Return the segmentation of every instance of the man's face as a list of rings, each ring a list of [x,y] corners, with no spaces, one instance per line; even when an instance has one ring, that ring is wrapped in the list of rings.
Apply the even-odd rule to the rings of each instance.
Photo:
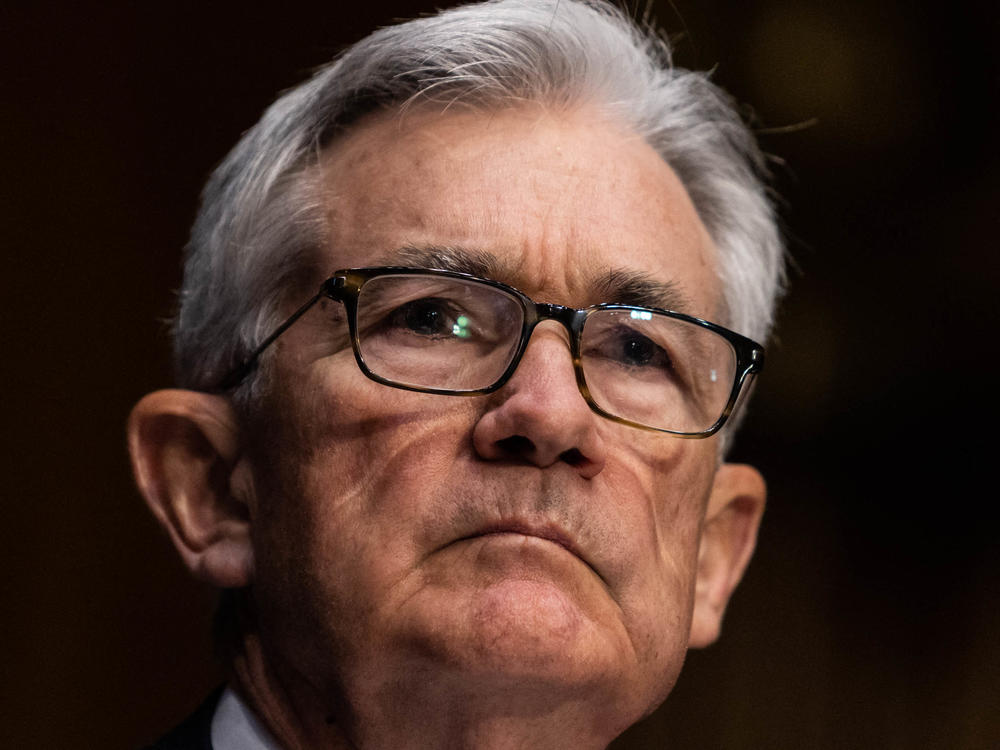
[[[514,685],[526,695],[556,692],[605,695],[609,711],[641,714],[662,700],[677,676],[688,644],[700,528],[717,460],[716,440],[685,440],[616,424],[591,412],[578,392],[565,329],[551,321],[539,325],[511,382],[490,396],[450,397],[409,392],[376,384],[359,372],[346,338],[342,306],[328,301],[294,325],[270,352],[268,387],[248,455],[253,471],[254,594],[259,620],[275,659],[331,697],[341,688],[377,694],[413,674],[442,687],[472,684],[485,691]],[[421,113],[372,118],[334,144],[321,161],[331,235],[321,264],[326,269],[410,263],[441,249],[492,256],[499,279],[540,301],[580,307],[614,299],[614,272],[676,287],[695,316],[717,318],[720,296],[713,245],[675,174],[643,140],[588,110],[560,113],[527,108],[486,113]]]

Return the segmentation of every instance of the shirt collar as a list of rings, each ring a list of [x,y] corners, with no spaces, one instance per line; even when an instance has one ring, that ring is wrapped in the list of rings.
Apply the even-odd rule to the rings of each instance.
[[[211,723],[211,739],[213,750],[280,750],[276,741],[264,727],[250,709],[231,688],[227,687],[220,698]]]

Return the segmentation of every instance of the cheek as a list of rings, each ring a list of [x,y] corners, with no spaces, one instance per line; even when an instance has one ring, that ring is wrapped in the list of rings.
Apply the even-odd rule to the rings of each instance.
[[[288,397],[273,401],[268,407],[281,418],[261,432],[269,436],[261,456],[254,455],[254,463],[266,468],[260,472],[261,512],[253,527],[263,535],[257,540],[258,586],[278,604],[311,612],[312,627],[330,639],[334,628],[341,633],[335,640],[349,638],[369,614],[364,603],[386,602],[424,552],[418,542],[420,529],[434,522],[434,514],[442,512],[431,500],[444,495],[451,468],[470,439],[473,416],[470,400],[429,396],[392,389],[370,381],[359,372],[352,358],[337,357],[338,362],[326,362],[319,378],[307,380]]]
[[[681,638],[686,643],[692,606],[700,530],[715,465],[715,448],[704,441],[689,441],[654,435],[650,439],[634,440],[616,462],[609,463],[605,470],[610,486],[619,488],[609,499],[621,506],[616,514],[619,518],[630,519],[628,528],[630,556],[621,563],[628,566],[620,604],[635,624],[634,639],[647,641],[649,650],[654,653],[666,643]]]
[[[322,387],[315,389],[313,401],[327,417],[313,422],[309,450],[299,458],[307,486],[303,493],[315,504],[315,498],[326,497],[316,508],[320,518],[353,519],[369,528],[371,533],[390,533],[405,527],[422,509],[419,501],[447,482],[449,473],[459,455],[468,452],[473,418],[470,400],[413,393],[380,385],[365,378],[351,361],[349,370],[328,374]]]
[[[629,441],[623,441],[620,434],[615,444],[622,446],[614,461],[609,461],[601,479],[618,490],[610,494],[612,501],[622,506],[618,515],[633,518],[638,525],[636,531],[649,551],[665,561],[687,557],[697,545],[697,536],[706,506],[715,467],[715,448],[708,441],[679,439],[668,436],[640,433],[638,440],[633,433],[628,433]]]
[[[313,356],[294,363],[275,378],[297,385],[265,407],[271,413],[280,415],[276,429],[266,428],[280,438],[281,444],[271,446],[271,453],[281,454],[280,471],[286,466],[301,467],[295,485],[309,484],[311,494],[323,494],[334,501],[385,482],[433,482],[443,460],[452,456],[464,430],[469,432],[472,418],[467,400],[413,393],[381,385],[367,378],[359,369],[349,347],[332,354]]]

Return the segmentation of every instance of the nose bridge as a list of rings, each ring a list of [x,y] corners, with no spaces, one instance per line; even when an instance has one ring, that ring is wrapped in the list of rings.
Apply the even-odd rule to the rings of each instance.
[[[537,325],[548,320],[552,320],[561,324],[566,331],[568,338],[570,351],[573,357],[577,357],[576,322],[578,317],[582,312],[570,307],[548,303],[534,303],[535,319],[531,322],[527,336],[526,348],[530,341],[531,337]]]
[[[550,319],[556,320],[561,323],[571,332],[574,320],[578,312],[576,309],[562,305],[547,303],[534,303],[537,318],[539,322]]]
[[[579,388],[579,375],[576,371],[576,362],[579,358],[577,333],[578,317],[586,313],[562,305],[546,303],[534,303],[534,317],[530,319],[522,350],[511,377],[517,377],[518,372],[522,371],[526,363],[533,372],[532,381],[541,373],[542,381],[549,385],[561,379],[557,372],[567,373],[566,366],[572,367],[574,384]],[[543,330],[547,330],[547,334],[540,340],[534,335],[536,327],[548,321],[559,323],[558,327],[545,326]],[[552,337],[561,339],[569,356],[566,360],[558,349],[547,349],[551,346],[559,346]],[[560,336],[559,331],[560,326],[565,332],[565,336]],[[540,364],[542,369],[537,369]]]

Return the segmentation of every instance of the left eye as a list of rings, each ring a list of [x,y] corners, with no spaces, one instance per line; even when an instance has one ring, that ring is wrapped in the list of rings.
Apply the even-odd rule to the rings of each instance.
[[[624,340],[620,343],[621,349],[621,353],[620,360],[624,363],[634,366],[646,366],[656,358],[658,353],[662,353],[662,350],[658,347],[649,339],[643,336],[635,335]]]
[[[617,359],[623,364],[634,367],[658,367],[664,369],[670,369],[672,365],[671,360],[667,352],[646,336],[634,333],[630,333],[622,338],[616,345],[620,350]]]
[[[651,374],[655,372],[673,373],[673,362],[669,352],[651,338],[628,326],[616,326],[605,330],[598,336],[591,336],[585,352],[592,359],[598,358],[605,361],[630,370],[636,373],[643,372]]]

